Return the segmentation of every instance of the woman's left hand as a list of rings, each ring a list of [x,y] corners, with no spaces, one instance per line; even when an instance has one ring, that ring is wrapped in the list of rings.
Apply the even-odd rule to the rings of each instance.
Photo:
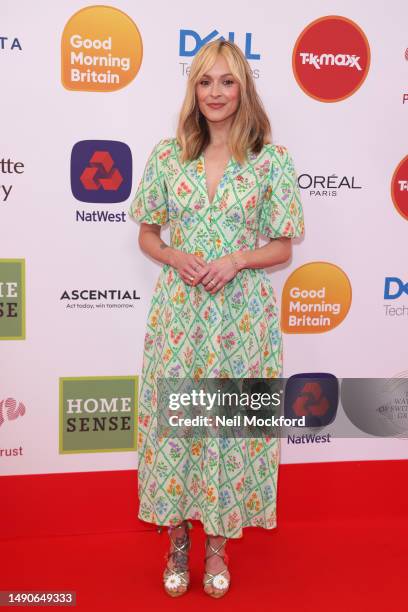
[[[207,263],[206,272],[199,281],[202,283],[206,291],[212,295],[216,293],[230,281],[235,277],[238,271],[231,256],[229,254]]]

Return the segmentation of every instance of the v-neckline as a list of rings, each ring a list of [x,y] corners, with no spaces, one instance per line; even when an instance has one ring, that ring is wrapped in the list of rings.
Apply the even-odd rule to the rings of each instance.
[[[204,156],[204,152],[202,152],[198,158],[201,159],[203,171],[204,188],[207,200],[210,206],[212,206],[216,199],[219,191],[224,180],[229,170],[229,168],[233,160],[233,156],[231,155],[228,160],[225,166],[223,176],[222,174],[221,178],[218,183],[212,200],[210,202],[207,183],[207,179],[206,166]]]

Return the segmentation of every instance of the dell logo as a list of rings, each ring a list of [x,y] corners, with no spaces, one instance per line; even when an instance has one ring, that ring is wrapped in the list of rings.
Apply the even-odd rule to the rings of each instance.
[[[182,57],[192,57],[199,51],[202,46],[213,39],[219,38],[223,40],[227,40],[215,29],[206,36],[202,38],[195,30],[184,30],[180,30],[180,34],[179,55]],[[245,33],[245,48],[244,52],[247,60],[260,60],[260,54],[252,52],[252,33]],[[235,42],[235,32],[228,32],[228,41]]]
[[[384,299],[396,299],[400,297],[404,293],[408,294],[408,283],[403,283],[400,278],[394,277],[386,277],[385,280],[384,295]]]

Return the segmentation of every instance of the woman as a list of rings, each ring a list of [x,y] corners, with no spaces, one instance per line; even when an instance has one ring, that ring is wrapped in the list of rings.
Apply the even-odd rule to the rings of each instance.
[[[166,592],[175,596],[185,593],[189,585],[188,556],[190,518],[202,521],[206,537],[204,590],[213,597],[225,595],[230,583],[225,546],[227,538],[241,538],[244,526],[259,526],[270,530],[276,526],[276,492],[280,447],[279,438],[245,439],[224,438],[176,439],[158,437],[156,414],[158,377],[231,378],[268,378],[282,376],[282,340],[275,292],[263,269],[287,261],[291,255],[291,237],[302,236],[304,229],[303,214],[293,162],[285,147],[270,144],[270,123],[255,89],[250,68],[242,52],[234,43],[220,40],[205,44],[192,61],[185,98],[180,114],[176,137],[160,140],[150,155],[129,212],[141,224],[139,242],[141,250],[164,265],[155,286],[149,313],[145,338],[139,413],[139,518],[150,523],[169,526],[170,550],[163,578]],[[166,245],[160,237],[160,227],[170,222],[171,245]],[[267,245],[257,248],[258,232],[271,239]]]

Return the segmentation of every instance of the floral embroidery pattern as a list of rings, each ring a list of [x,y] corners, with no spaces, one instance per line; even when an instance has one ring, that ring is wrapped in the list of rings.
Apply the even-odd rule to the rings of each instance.
[[[202,521],[206,533],[233,538],[242,537],[242,528],[253,525],[272,530],[276,525],[276,497],[280,447],[280,438],[219,439],[211,437],[200,439],[157,437],[157,377],[184,378],[276,377],[282,375],[282,342],[277,301],[270,279],[262,269],[244,269],[213,297],[200,286],[192,287],[185,284],[173,267],[164,264],[155,286],[147,319],[140,390],[138,428],[138,474],[139,518],[148,522],[163,525],[175,524],[189,518]],[[210,261],[239,249],[255,249],[259,232],[269,238],[302,236],[304,230],[303,212],[293,161],[286,147],[268,144],[258,154],[250,153],[243,165],[231,158],[211,203],[208,199],[203,158],[180,163],[177,139],[169,138],[158,142],[150,154],[129,211],[132,218],[139,222],[163,225],[169,222],[171,246]]]

